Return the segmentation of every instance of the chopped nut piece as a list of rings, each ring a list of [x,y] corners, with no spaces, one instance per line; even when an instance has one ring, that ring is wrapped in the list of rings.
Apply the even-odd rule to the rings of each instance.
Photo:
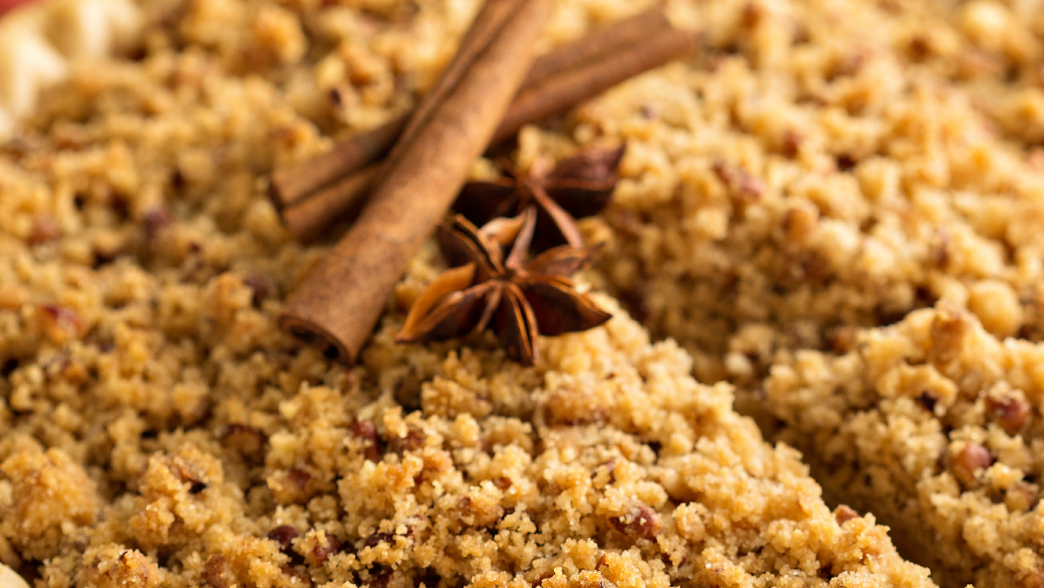
[[[272,279],[264,275],[255,273],[248,273],[243,279],[243,283],[251,289],[252,293],[252,304],[256,307],[260,307],[263,301],[277,293],[276,285]]]
[[[713,165],[713,170],[729,190],[730,195],[739,205],[744,206],[757,202],[761,199],[765,191],[765,185],[761,180],[755,177],[742,167],[718,159]]]
[[[368,588],[387,588],[391,581],[395,570],[388,568],[379,568],[372,573]]]
[[[380,439],[375,425],[372,421],[364,420],[355,421],[351,426],[351,431],[354,436],[362,441],[364,445],[364,455],[367,460],[374,462],[380,461],[382,452]]]
[[[645,505],[633,507],[626,515],[611,518],[610,522],[615,529],[631,537],[649,540],[654,540],[662,526],[660,515],[652,509]]]
[[[87,326],[78,312],[71,308],[53,304],[40,305],[38,314],[42,331],[54,343],[58,345],[64,344],[70,340],[82,337],[86,332]]]
[[[954,474],[962,483],[969,486],[975,483],[979,474],[993,463],[993,459],[988,450],[979,443],[969,442],[954,456],[952,465]]]
[[[1019,588],[1044,588],[1044,571],[1038,570],[1034,570],[1022,577],[1019,582]]]
[[[237,584],[236,579],[230,564],[225,556],[218,554],[208,558],[204,567],[203,580],[207,585],[216,588],[230,588]]]
[[[49,242],[55,239],[60,235],[61,229],[54,217],[46,214],[42,214],[34,217],[31,232],[28,239],[30,244],[40,244]]]
[[[319,532],[315,538],[315,542],[311,552],[312,560],[316,566],[321,566],[325,564],[329,557],[341,551],[342,547],[341,542],[335,537],[324,532]]]
[[[283,525],[273,528],[267,535],[267,537],[278,543],[282,552],[288,555],[293,555],[292,541],[299,536],[298,531],[292,527],[287,525]]]
[[[257,463],[263,461],[268,439],[264,432],[251,426],[239,423],[229,424],[221,439],[222,445],[234,449],[250,461]]]
[[[859,514],[854,510],[846,505],[842,504],[837,507],[834,512],[835,518],[838,523],[842,524],[852,519],[859,518]]]
[[[156,238],[162,230],[169,226],[173,223],[173,218],[166,208],[153,208],[146,212],[142,217],[142,225],[145,231],[146,239],[150,241]]]
[[[1011,395],[1007,395],[997,398],[992,395],[988,395],[985,402],[990,419],[996,422],[1010,435],[1015,435],[1025,426],[1030,416],[1030,405],[1022,398]]]
[[[396,453],[401,454],[408,451],[414,451],[423,447],[426,437],[424,432],[410,428],[403,437],[394,436],[390,437],[387,442],[388,449]]]

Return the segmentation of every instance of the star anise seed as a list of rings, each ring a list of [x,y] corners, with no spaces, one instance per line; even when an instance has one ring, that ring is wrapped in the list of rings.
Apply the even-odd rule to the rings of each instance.
[[[538,335],[552,336],[586,330],[603,324],[612,316],[598,308],[590,297],[577,291],[569,276],[587,265],[599,247],[558,246],[526,261],[537,220],[536,208],[529,205],[520,216],[513,219],[495,219],[480,229],[459,214],[439,227],[437,234],[441,246],[452,267],[433,281],[416,300],[396,338],[397,342],[407,343],[445,340],[492,327],[508,357],[526,366],[533,365],[537,356]],[[507,258],[503,256],[502,245],[511,245]]]
[[[560,162],[552,170],[546,158],[538,159],[526,174],[507,163],[501,163],[506,175],[492,181],[470,182],[461,190],[453,209],[462,214],[475,225],[480,226],[498,217],[520,215],[529,205],[536,205],[538,212],[537,230],[532,245],[533,250],[539,252],[564,244],[579,248],[583,243],[576,219],[594,215],[603,209],[608,202],[618,180],[617,169],[625,151],[625,145],[615,149],[585,148],[573,156]]]

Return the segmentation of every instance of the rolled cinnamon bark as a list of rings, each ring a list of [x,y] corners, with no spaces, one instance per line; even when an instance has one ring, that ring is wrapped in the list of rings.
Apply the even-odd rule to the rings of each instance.
[[[322,237],[328,229],[339,223],[353,220],[359,215],[365,204],[370,191],[380,171],[380,164],[372,164],[319,191],[283,210],[281,214],[284,225],[294,238],[303,243],[310,243]]]
[[[463,184],[472,163],[484,150],[533,61],[533,47],[550,13],[550,0],[524,0],[484,49],[478,53],[456,85],[435,108],[389,169],[354,226],[289,296],[279,319],[279,325],[290,333],[320,342],[338,358],[352,363],[376,323],[391,292],[409,260],[449,208]]]
[[[402,116],[373,129],[358,133],[340,142],[329,152],[278,170],[271,175],[268,194],[278,210],[286,209],[337,182],[341,186],[354,185],[345,178],[387,155],[405,128],[408,116]],[[542,56],[535,61],[523,84],[524,89],[544,81],[553,76],[601,57],[620,54],[632,46],[671,30],[671,26],[660,9],[656,9],[607,25],[577,40],[556,49]]]
[[[632,76],[694,52],[697,46],[695,34],[674,29],[668,25],[663,29],[657,31],[656,40],[637,43],[623,47],[615,47],[617,52],[547,77],[540,83],[516,96],[495,134],[491,145],[514,135],[521,125],[541,120],[550,115],[562,112],[579,103]],[[299,242],[308,243],[324,236],[330,228],[339,223],[352,220],[366,199],[375,175],[370,167],[350,175],[337,183],[303,199],[284,209],[281,213],[285,226]],[[646,18],[645,26],[660,26],[651,18]]]
[[[505,25],[526,0],[488,0],[474,20],[472,25],[461,41],[459,49],[443,72],[433,88],[423,97],[410,117],[384,163],[382,172],[385,173],[391,169],[406,147],[410,146],[420,129],[429,123],[437,107],[444,102],[449,93],[456,87],[483,50],[489,46],[495,36],[503,31]]]
[[[280,169],[272,173],[269,185],[269,196],[278,210],[286,209],[307,198],[319,190],[345,177],[345,170],[350,170],[354,173],[384,156],[400,135],[406,123],[406,118],[402,116],[370,130],[353,136],[349,139],[339,142],[332,150],[301,163]]]
[[[603,26],[570,43],[564,45],[538,58],[524,80],[522,86],[524,90],[560,73],[607,55],[617,55],[631,46],[646,42],[663,32],[671,30],[672,26],[661,9],[652,9],[629,18]]]
[[[596,95],[633,76],[681,57],[695,53],[699,46],[697,33],[669,28],[643,43],[637,44],[612,59],[595,61],[588,65],[548,78],[542,83],[523,91],[515,99],[509,111],[501,122],[491,142],[496,143],[513,136],[525,124],[548,117],[588,97]]]

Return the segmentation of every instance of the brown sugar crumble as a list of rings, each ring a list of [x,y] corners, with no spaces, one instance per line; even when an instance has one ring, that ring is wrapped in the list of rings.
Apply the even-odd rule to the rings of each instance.
[[[1040,344],[1014,339],[998,340],[967,310],[947,307],[916,311],[894,326],[860,331],[856,350],[840,356],[811,351],[783,352],[765,383],[767,409],[784,423],[776,437],[803,450],[827,498],[871,510],[892,528],[892,536],[905,554],[931,565],[934,579],[944,585],[1030,587],[1044,568],[1038,545],[1041,489],[1041,413],[1043,349]],[[927,534],[935,538],[934,545],[922,539]]]
[[[45,91],[0,152],[0,562],[38,587],[107,586],[603,587],[618,586],[813,587],[1042,586],[1040,369],[1044,336],[1040,141],[1044,136],[1041,19],[1016,2],[967,2],[668,0],[665,10],[675,25],[702,30],[703,53],[638,77],[554,120],[522,128],[511,155],[514,168],[531,171],[586,149],[627,146],[608,208],[578,222],[584,241],[605,244],[593,268],[576,273],[577,290],[614,318],[590,331],[541,338],[534,367],[511,361],[488,332],[426,344],[395,344],[410,307],[448,265],[433,238],[411,259],[357,365],[349,368],[290,338],[275,325],[285,298],[330,248],[292,240],[265,192],[271,171],[326,151],[348,134],[376,127],[411,110],[450,59],[480,2],[174,0],[142,4],[139,42],[100,62],[70,62],[68,79]],[[651,1],[556,0],[540,53],[650,7]],[[493,161],[479,160],[471,171],[475,182],[495,178]]]
[[[627,140],[630,149],[621,171],[623,178],[606,215],[586,226],[610,242],[600,264],[606,287],[623,299],[631,298],[655,337],[674,337],[694,356],[696,377],[709,383],[725,379],[740,385],[738,407],[754,414],[758,409],[754,394],[779,349],[827,349],[837,328],[892,324],[910,311],[945,301],[971,310],[992,334],[1042,340],[1041,200],[1044,180],[1034,162],[1044,96],[1038,67],[1044,41],[1036,27],[1037,13],[1010,3],[980,0],[952,6],[942,2],[857,2],[723,2],[714,14],[698,12],[708,46],[693,68],[676,67],[668,79],[651,76],[576,110],[573,136]],[[962,71],[962,56],[995,63],[996,69]],[[644,121],[636,112],[643,107],[662,113],[656,122]]]
[[[1038,64],[1044,51],[1037,12],[1007,2],[980,1],[964,3],[726,3],[711,21],[702,68],[674,70],[671,81],[649,79],[578,110],[576,133],[600,131],[629,145],[620,187],[604,216],[585,227],[609,241],[595,283],[620,296],[656,337],[673,337],[693,355],[697,380],[735,384],[738,411],[754,416],[770,438],[802,449],[830,504],[845,503],[880,516],[905,556],[933,568],[933,579],[944,586],[1031,586],[1042,577],[1040,534],[1033,529],[1040,473],[1016,447],[1037,448],[1040,405],[1033,387],[1009,364],[1043,339],[1041,304],[1044,183],[1037,143],[1044,97]],[[672,116],[653,126],[631,114],[641,105]],[[934,322],[915,310],[939,308]],[[999,470],[1007,472],[1003,488],[992,485]]]

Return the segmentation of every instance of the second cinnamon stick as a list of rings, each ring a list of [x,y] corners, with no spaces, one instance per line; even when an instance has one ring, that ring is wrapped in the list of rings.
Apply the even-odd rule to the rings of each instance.
[[[655,37],[662,31],[669,31],[672,27],[661,9],[652,9],[626,19],[611,23],[596,29],[581,38],[550,51],[536,60],[523,82],[523,91],[528,87],[538,84],[553,76],[608,54],[618,54],[626,47],[646,42]]]
[[[310,243],[322,237],[330,228],[339,223],[352,221],[359,215],[365,204],[370,191],[380,171],[380,164],[371,164],[298,202],[281,212],[283,224],[293,237],[301,243]]]
[[[651,39],[633,46],[612,59],[603,60],[547,78],[544,82],[526,90],[516,97],[505,117],[501,122],[491,142],[498,143],[516,134],[523,125],[541,120],[585,99],[598,94],[633,76],[695,52],[699,47],[696,33],[671,28]]]
[[[277,210],[283,210],[298,203],[315,192],[345,177],[345,170],[358,170],[383,157],[401,133],[406,123],[406,117],[394,119],[369,131],[355,135],[348,140],[339,142],[332,150],[301,163],[274,171],[270,179],[269,195]]]
[[[373,129],[358,133],[340,142],[329,152],[278,170],[272,174],[269,189],[270,198],[279,210],[293,206],[321,190],[328,193],[335,181],[341,186],[355,184],[345,177],[386,156],[401,135],[407,142],[412,132],[404,132],[409,117],[401,116]],[[653,9],[630,18],[609,24],[577,40],[557,48],[535,60],[523,83],[523,89],[540,83],[568,69],[578,67],[607,54],[616,54],[672,29],[661,9]],[[477,32],[469,31],[462,42],[469,45],[488,38],[491,27],[483,12],[475,18],[483,23],[484,29]],[[447,67],[446,80],[460,79],[456,59]],[[427,113],[419,108],[414,117],[419,120],[427,119]],[[445,91],[436,86],[432,90],[432,95],[441,97]],[[497,6],[500,18],[504,13],[503,6]]]
[[[561,112],[582,101],[598,94],[632,76],[689,54],[696,49],[696,37],[691,33],[673,29],[669,28],[659,32],[654,41],[637,43],[623,48],[610,59],[599,60],[549,76],[531,90],[525,90],[516,96],[494,135],[493,144],[514,135],[521,125],[541,120],[547,116]],[[307,243],[321,238],[333,225],[354,219],[364,201],[375,177],[375,165],[351,175],[283,210],[282,217],[287,230],[298,240]]]

